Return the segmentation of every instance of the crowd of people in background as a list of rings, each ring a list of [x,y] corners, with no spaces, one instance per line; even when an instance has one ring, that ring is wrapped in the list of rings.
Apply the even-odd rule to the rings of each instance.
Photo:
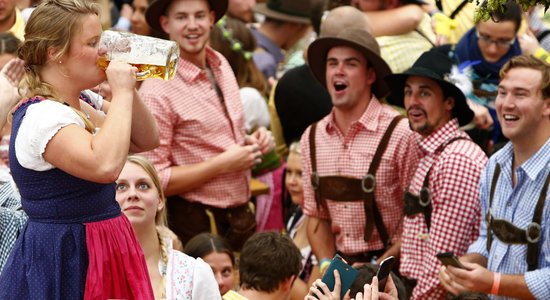
[[[488,19],[474,20],[474,10],[488,3],[455,0],[0,0],[0,299],[142,299],[305,300],[450,299],[550,299],[550,150],[550,15],[537,5],[526,10],[509,0]],[[108,52],[100,43],[104,29],[174,41],[180,52],[174,79],[138,79],[138,68],[125,61],[112,60],[102,69],[97,60]],[[331,268],[334,261],[339,259],[358,272],[353,279]],[[396,261],[388,278],[378,278],[379,264],[393,256]],[[453,265],[439,259],[442,253],[455,258]]]

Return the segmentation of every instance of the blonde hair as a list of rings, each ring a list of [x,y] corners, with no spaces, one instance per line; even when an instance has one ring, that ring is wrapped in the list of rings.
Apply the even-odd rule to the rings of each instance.
[[[512,58],[502,67],[499,74],[500,78],[504,78],[509,71],[514,68],[526,68],[535,70],[540,72],[542,76],[539,88],[540,89],[542,98],[546,99],[550,97],[550,65],[543,61],[538,59],[531,55],[520,55]]]
[[[53,60],[57,60],[70,51],[70,42],[75,33],[82,29],[82,17],[88,15],[93,14],[99,16],[99,7],[94,1],[84,0],[47,0],[38,5],[31,15],[25,27],[25,39],[18,51],[18,57],[25,61],[26,73],[21,83],[21,87],[24,92],[23,98],[30,98],[38,95],[61,102],[63,101],[59,99],[58,93],[53,86],[43,81],[40,75],[40,69],[48,62],[48,49],[58,49]],[[86,130],[92,133],[95,129],[93,125],[81,111],[74,109],[83,121],[86,126]]]
[[[129,155],[127,158],[127,162],[135,164],[141,167],[150,177],[157,190],[159,197],[165,205],[159,212],[158,210],[155,217],[155,221],[156,225],[167,226],[166,200],[160,181],[158,174],[155,168],[151,162],[143,156],[135,155]]]
[[[160,199],[165,204],[161,210],[156,212],[155,219],[157,237],[161,251],[161,258],[163,265],[163,271],[161,271],[161,284],[156,288],[161,292],[163,300],[165,297],[165,279],[168,257],[168,246],[165,241],[165,238],[171,238],[163,232],[163,227],[167,228],[166,200],[160,181],[157,171],[151,162],[143,156],[135,155],[129,155],[127,158],[127,162],[132,163],[140,167],[148,174],[156,188]]]
[[[295,141],[297,142],[292,142],[290,146],[289,147],[289,153],[293,153],[299,155],[301,155],[301,146],[299,141]]]

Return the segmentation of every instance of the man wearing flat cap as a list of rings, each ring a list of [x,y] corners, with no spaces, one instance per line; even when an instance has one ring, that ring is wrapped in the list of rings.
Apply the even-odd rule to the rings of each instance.
[[[442,252],[452,252],[457,255],[463,255],[478,236],[480,219],[479,179],[487,160],[485,153],[459,127],[470,123],[474,116],[467,104],[463,92],[451,81],[461,75],[451,72],[452,59],[438,51],[429,51],[423,53],[411,68],[400,74],[388,75],[385,79],[392,92],[387,102],[405,108],[411,129],[416,132],[422,157],[410,186],[405,194],[405,218],[403,224],[400,273],[406,277],[406,282],[413,299],[445,299],[447,294],[438,279],[440,264],[435,255]]]
[[[405,120],[390,106],[383,104],[378,100],[386,95],[388,90],[383,78],[392,72],[379,54],[379,47],[374,38],[366,31],[359,29],[345,29],[336,36],[319,38],[308,47],[308,61],[313,74],[327,89],[331,97],[333,109],[327,116],[307,128],[301,139],[304,188],[304,213],[310,217],[307,229],[308,237],[314,253],[320,261],[320,268],[323,272],[337,251],[351,264],[379,261],[389,255],[397,255],[400,231],[399,227],[403,212],[403,192],[409,183],[418,161],[416,142]]]
[[[268,153],[274,146],[270,134],[262,127],[249,136],[245,136],[244,115],[237,83],[229,63],[222,55],[207,46],[212,25],[224,15],[228,4],[226,0],[156,0],[146,10],[146,20],[153,29],[167,33],[180,47],[180,58],[175,76],[172,81],[148,79],[141,86],[140,95],[155,116],[160,132],[160,147],[145,154],[155,165],[167,196],[168,224],[184,244],[195,235],[202,232],[213,232],[226,237],[235,251],[239,251],[244,242],[255,230],[255,215],[249,207],[249,192],[250,168],[260,162],[261,153]]]

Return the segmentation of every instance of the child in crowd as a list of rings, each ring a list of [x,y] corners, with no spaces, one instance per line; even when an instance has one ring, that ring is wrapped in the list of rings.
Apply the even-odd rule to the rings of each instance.
[[[312,251],[307,238],[307,227],[308,217],[303,214],[301,207],[303,203],[302,172],[300,142],[293,142],[289,148],[289,154],[287,159],[286,168],[285,185],[294,207],[293,212],[286,225],[286,230],[288,234],[300,251],[302,255],[302,268],[300,272],[299,277],[295,282],[292,288],[291,299],[303,299],[308,291],[308,287],[312,284],[314,280],[320,277],[318,263],[316,258]]]

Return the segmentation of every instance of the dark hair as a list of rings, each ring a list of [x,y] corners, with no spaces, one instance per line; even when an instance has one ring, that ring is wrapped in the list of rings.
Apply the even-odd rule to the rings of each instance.
[[[232,18],[225,16],[217,22],[217,24],[212,28],[209,41],[211,47],[222,54],[228,61],[236,77],[239,87],[251,87],[257,89],[266,98],[269,93],[269,88],[268,83],[264,76],[257,67],[252,59],[252,53],[256,48],[256,42],[252,33],[241,20]]]
[[[328,0],[327,6],[327,10],[331,10],[337,7],[344,6],[352,5],[351,4],[351,0]]]
[[[235,258],[233,252],[228,244],[226,240],[219,236],[209,233],[202,233],[195,236],[191,239],[188,242],[185,246],[183,252],[192,257],[197,258],[202,258],[206,256],[211,253],[223,253],[227,254],[230,258],[233,266],[235,265]]]
[[[283,281],[293,276],[297,277],[301,269],[301,264],[302,257],[300,251],[295,245],[291,239],[277,232],[264,232],[255,234],[246,241],[241,252],[239,265],[240,285],[243,288],[269,293],[276,291]]]
[[[522,10],[520,6],[512,0],[508,0],[507,2],[501,5],[500,9],[495,10],[490,13],[491,19],[495,22],[510,21],[514,22],[515,26],[515,30],[516,34],[520,28],[522,20]],[[481,5],[483,6],[487,6],[487,0]]]
[[[349,294],[351,298],[355,298],[357,293],[360,292],[362,293],[364,289],[364,285],[368,283],[369,285],[372,281],[372,279],[375,275],[379,267],[373,264],[366,264],[356,269],[359,271],[357,276],[355,280],[351,285]],[[398,300],[407,300],[405,287],[401,280],[392,272],[390,276],[392,276],[392,279],[397,289],[398,293]]]
[[[320,32],[320,28],[324,12],[326,8],[327,4],[325,0],[319,0],[314,2],[311,11],[310,19],[312,27],[317,36],[319,36]]]

